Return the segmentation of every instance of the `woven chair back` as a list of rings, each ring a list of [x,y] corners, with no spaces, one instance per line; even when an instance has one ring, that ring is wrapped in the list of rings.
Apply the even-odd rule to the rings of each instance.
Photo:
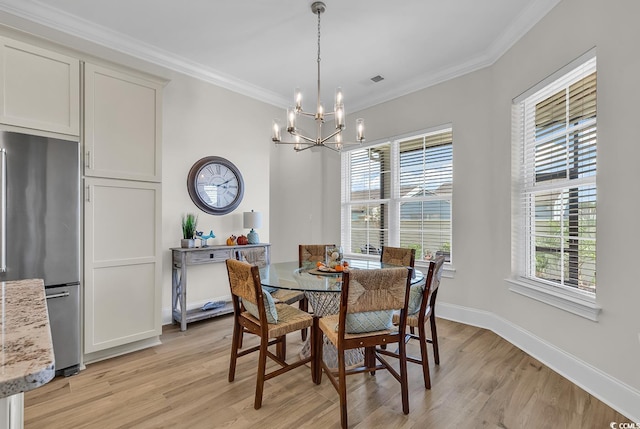
[[[381,255],[381,262],[388,264],[402,266],[414,267],[415,263],[415,249],[404,248],[394,247],[383,247]]]
[[[392,268],[369,270],[351,270],[343,275],[343,287],[347,289],[346,313],[354,313],[387,310],[398,310],[403,308],[405,304],[405,297],[409,272],[407,268],[400,267],[398,268]]]
[[[236,251],[236,258],[237,260],[246,262],[252,265],[255,265],[261,268],[266,267],[269,263],[267,252],[265,247],[258,247],[254,248],[250,248],[242,249]]]
[[[335,244],[299,244],[299,267],[315,267],[317,262],[324,262],[326,258],[325,252],[327,246],[335,247]]]
[[[262,303],[258,304],[257,294],[257,290],[255,282],[257,277],[258,285],[260,285],[259,274],[258,268],[247,263],[231,259],[226,260],[228,270],[228,274],[231,292],[234,295],[242,299],[260,306]]]

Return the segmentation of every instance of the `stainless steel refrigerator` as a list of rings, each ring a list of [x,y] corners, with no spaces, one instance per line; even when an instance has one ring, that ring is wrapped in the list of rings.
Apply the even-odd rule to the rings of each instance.
[[[80,182],[79,143],[75,142],[10,132],[0,132],[0,281],[33,278],[44,279],[51,328],[57,374],[69,375],[77,372],[80,361],[80,317],[79,313],[80,255]]]

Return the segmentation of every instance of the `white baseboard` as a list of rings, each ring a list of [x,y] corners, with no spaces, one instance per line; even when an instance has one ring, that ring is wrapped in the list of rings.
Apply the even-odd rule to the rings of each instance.
[[[137,351],[162,344],[162,343],[159,336],[137,341],[132,343],[114,347],[109,349],[103,350],[96,352],[83,355],[83,364],[90,364]]]
[[[492,331],[501,337],[530,355],[628,418],[633,422],[640,422],[640,392],[559,348],[546,342],[538,337],[507,320],[489,312],[445,303],[438,303],[437,310],[437,317],[487,329]]]

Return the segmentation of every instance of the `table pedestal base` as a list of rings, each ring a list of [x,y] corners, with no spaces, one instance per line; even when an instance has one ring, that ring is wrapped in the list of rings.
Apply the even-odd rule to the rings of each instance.
[[[313,310],[316,317],[320,317],[339,313],[340,293],[315,292],[305,291],[305,294]],[[336,347],[323,335],[323,354],[322,359],[329,368],[338,368],[338,356]],[[348,367],[362,364],[364,360],[364,349],[353,349],[345,351],[345,365]],[[311,353],[310,335],[303,345],[300,355],[301,358],[309,357]]]

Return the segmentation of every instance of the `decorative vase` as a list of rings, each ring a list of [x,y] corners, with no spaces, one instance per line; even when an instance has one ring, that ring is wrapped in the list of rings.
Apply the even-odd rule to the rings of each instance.
[[[193,239],[181,239],[181,248],[194,248],[195,246],[195,240]]]

